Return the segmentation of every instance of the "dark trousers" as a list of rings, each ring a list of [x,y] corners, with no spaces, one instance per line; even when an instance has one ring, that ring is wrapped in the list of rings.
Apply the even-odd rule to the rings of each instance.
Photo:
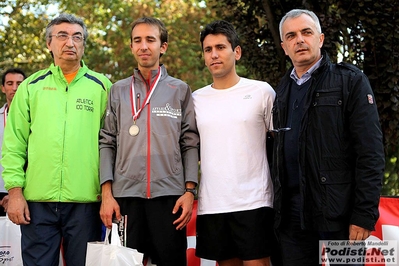
[[[300,265],[313,266],[317,266],[322,265],[319,260],[319,256],[321,253],[321,249],[319,249],[319,240],[349,240],[349,224],[348,229],[334,232],[323,232],[307,230],[301,230],[299,216],[292,216],[284,218],[282,226],[277,231],[277,235],[280,245],[282,256],[283,266],[296,266]],[[362,264],[347,264],[345,265],[357,266],[364,265]],[[336,264],[329,264],[332,266]]]
[[[179,196],[164,196],[150,199],[138,198],[116,198],[121,210],[121,215],[127,215],[127,246],[136,249],[140,252],[144,253],[145,257],[150,257],[153,263],[159,266],[187,266],[186,257],[187,244],[186,229],[181,230],[176,230],[176,226],[172,223],[181,216],[181,210],[174,214],[172,212],[173,208]]]
[[[28,202],[31,217],[31,221],[29,225],[21,225],[21,229],[22,237],[21,241],[22,255],[24,266],[58,266],[61,242],[63,246],[66,265],[71,266],[80,266],[85,265],[87,242],[96,241],[101,241],[101,222],[99,214],[100,203],[56,203],[34,202]]]

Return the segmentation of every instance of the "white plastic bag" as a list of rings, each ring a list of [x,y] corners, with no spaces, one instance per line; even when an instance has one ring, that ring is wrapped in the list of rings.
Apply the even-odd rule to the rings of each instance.
[[[107,228],[104,242],[89,242],[87,245],[86,266],[143,266],[142,262],[143,260],[143,254],[138,252],[137,250],[121,246],[121,244],[117,230],[117,224],[113,223],[112,226],[112,230]],[[109,243],[109,235],[111,231],[111,243]]]
[[[0,219],[0,265],[11,266],[21,266],[23,265],[21,253],[21,237],[20,226],[15,224],[9,220],[8,216],[1,216]]]

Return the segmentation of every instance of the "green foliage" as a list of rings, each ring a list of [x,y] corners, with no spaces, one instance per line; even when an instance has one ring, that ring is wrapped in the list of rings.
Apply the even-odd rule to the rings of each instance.
[[[34,1],[24,0],[8,0],[0,4],[0,14],[6,19],[0,20],[0,28],[4,29],[0,34],[0,72],[10,67],[20,67],[30,74],[49,65],[53,61],[46,47],[44,35],[46,26],[51,19],[62,12],[68,12],[83,18],[89,30],[89,38],[86,45],[84,59],[86,64],[93,70],[106,74],[113,82],[131,75],[137,65],[130,50],[130,41],[131,23],[136,19],[142,16],[152,16],[161,19],[165,24],[169,33],[169,48],[161,60],[167,67],[169,74],[187,82],[194,90],[210,83],[212,79],[203,62],[201,49],[199,41],[199,33],[202,27],[211,20],[213,13],[201,1],[193,0],[166,0],[162,1],[142,0],[117,0],[113,1],[103,0],[74,1],[68,0],[38,0]],[[56,8],[54,12],[49,12],[52,8]]]
[[[38,69],[48,65],[52,60],[47,57],[48,52],[45,43],[44,34],[44,30],[47,23],[47,16],[43,10],[36,9],[36,7],[32,4],[31,9],[27,9],[27,4],[19,1],[5,1],[0,6],[0,17],[3,17],[0,21],[0,68],[1,72],[10,67],[19,67],[25,71],[28,75],[31,74]],[[38,19],[39,16],[43,19]]]

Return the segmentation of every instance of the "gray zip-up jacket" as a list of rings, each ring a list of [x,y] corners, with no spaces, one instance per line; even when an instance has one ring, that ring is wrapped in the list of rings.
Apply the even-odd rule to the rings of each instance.
[[[111,87],[104,126],[100,133],[100,179],[101,184],[112,179],[112,189],[114,197],[131,197],[152,198],[162,196],[183,195],[186,181],[198,183],[198,155],[199,137],[196,125],[191,88],[185,83],[168,75],[165,67],[160,65],[161,77],[152,94],[148,104],[144,106],[146,97],[155,81],[158,71],[152,71],[150,79],[143,77],[137,68],[134,72],[134,96],[132,92],[132,77],[118,81]],[[136,110],[143,109],[135,123],[140,129],[138,134],[134,136],[129,134],[129,129],[133,124],[133,101],[135,101]]]

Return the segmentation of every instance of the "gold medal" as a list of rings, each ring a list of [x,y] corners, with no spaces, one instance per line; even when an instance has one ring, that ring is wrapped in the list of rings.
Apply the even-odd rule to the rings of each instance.
[[[140,130],[138,126],[135,124],[133,124],[129,129],[129,134],[132,136],[136,136],[138,135]]]

